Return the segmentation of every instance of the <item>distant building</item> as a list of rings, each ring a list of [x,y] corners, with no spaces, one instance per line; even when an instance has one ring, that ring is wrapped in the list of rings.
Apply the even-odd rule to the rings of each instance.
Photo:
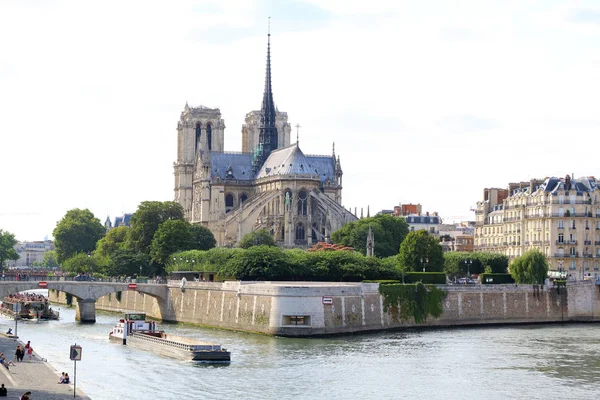
[[[571,279],[590,279],[600,277],[600,190],[598,182],[594,177],[584,177],[575,179],[566,174],[565,178],[553,177],[509,184],[507,189],[484,189],[484,199],[476,204],[475,250],[503,253],[512,259],[531,249],[538,249],[548,258],[552,274],[557,275],[561,272],[567,272]]]
[[[377,213],[379,215],[383,214],[397,217],[404,218],[409,226],[410,231],[416,231],[424,229],[429,233],[436,236],[439,236],[439,229],[442,224],[442,220],[436,211],[431,214],[427,211],[424,215],[421,213],[422,207],[420,204],[404,204],[399,206],[395,206],[393,210],[383,210]]]
[[[42,241],[19,242],[15,245],[15,249],[19,255],[19,259],[14,261],[10,260],[6,262],[7,267],[12,268],[19,268],[32,267],[34,263],[42,263],[44,259],[44,255],[46,251],[54,250],[54,245],[53,241],[47,240]]]
[[[462,222],[457,224],[440,224],[439,233],[441,240],[440,244],[442,247],[444,252],[451,251],[472,252],[474,249],[474,229],[475,221],[470,221],[466,222]]]
[[[129,227],[130,225],[130,220],[133,214],[131,213],[126,213],[121,216],[115,217],[114,224],[110,221],[110,217],[108,215],[104,225],[107,231],[114,228],[121,226],[125,226]]]

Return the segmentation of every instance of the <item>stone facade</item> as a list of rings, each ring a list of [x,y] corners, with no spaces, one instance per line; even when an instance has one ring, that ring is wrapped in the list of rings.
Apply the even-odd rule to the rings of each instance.
[[[570,279],[582,280],[587,279],[596,280],[600,275],[600,189],[595,178],[588,177],[573,179],[568,175],[564,178],[549,178],[509,184],[509,189],[485,189],[483,200],[477,203],[475,237],[475,250],[496,252],[506,255],[510,258],[518,257],[528,250],[536,248],[546,255],[550,263],[551,271],[557,273],[566,271]]]

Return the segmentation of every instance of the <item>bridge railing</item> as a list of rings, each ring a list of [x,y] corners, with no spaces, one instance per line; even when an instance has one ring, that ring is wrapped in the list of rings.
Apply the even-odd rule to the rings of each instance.
[[[101,278],[82,276],[78,277],[74,276],[42,276],[38,275],[34,276],[23,276],[17,277],[12,275],[8,275],[0,278],[0,282],[4,281],[11,282],[34,282],[45,281],[49,282],[54,281],[81,282],[94,282],[117,283],[137,283],[160,284],[165,284],[167,283],[165,279],[157,278],[158,279],[142,278],[120,277],[109,277]]]

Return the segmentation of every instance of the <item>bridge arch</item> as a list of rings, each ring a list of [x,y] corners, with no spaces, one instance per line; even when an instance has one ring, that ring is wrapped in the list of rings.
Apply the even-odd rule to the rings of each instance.
[[[90,282],[86,281],[82,282],[72,281],[47,281],[47,288],[53,290],[69,294],[77,299],[77,303],[76,318],[82,322],[95,322],[95,304],[98,299],[108,294],[133,290],[150,296],[156,298],[160,306],[166,304],[168,299],[168,290],[166,284],[136,284],[135,288],[131,288],[128,283],[106,282]],[[39,281],[0,281],[0,299],[12,294],[29,290],[40,289]]]

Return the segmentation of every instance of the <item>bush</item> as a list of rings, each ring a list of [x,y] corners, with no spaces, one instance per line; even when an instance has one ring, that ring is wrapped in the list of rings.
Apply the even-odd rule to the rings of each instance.
[[[479,275],[482,284],[510,284],[515,283],[514,279],[510,274],[496,273],[484,273]]]

